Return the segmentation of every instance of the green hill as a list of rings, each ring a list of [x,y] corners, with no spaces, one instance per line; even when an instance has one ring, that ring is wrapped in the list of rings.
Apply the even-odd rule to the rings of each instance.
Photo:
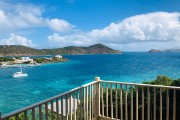
[[[27,56],[38,55],[42,55],[43,53],[43,51],[41,50],[36,49],[20,45],[0,45],[0,56]]]
[[[121,51],[115,50],[112,49],[104,45],[100,44],[96,44],[88,47],[79,47],[71,46],[62,48],[48,49],[36,49],[20,45],[0,45],[0,56],[29,56],[42,55],[59,54],[114,54],[121,53]]]

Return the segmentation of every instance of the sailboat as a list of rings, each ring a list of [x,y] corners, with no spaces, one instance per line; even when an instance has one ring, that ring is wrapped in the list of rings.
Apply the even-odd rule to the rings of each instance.
[[[27,74],[22,72],[22,66],[20,66],[21,70],[20,72],[17,72],[13,74],[13,77],[17,78],[18,77],[25,77],[29,75]]]

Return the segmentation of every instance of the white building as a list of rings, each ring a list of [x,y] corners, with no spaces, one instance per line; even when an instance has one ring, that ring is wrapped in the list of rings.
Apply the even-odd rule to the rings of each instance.
[[[19,63],[30,62],[34,62],[32,61],[34,60],[29,57],[23,57],[20,59],[15,59],[15,63]]]
[[[56,55],[55,58],[62,58],[62,56],[60,55]]]

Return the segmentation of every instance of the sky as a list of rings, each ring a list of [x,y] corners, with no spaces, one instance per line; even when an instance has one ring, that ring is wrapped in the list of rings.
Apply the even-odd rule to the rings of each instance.
[[[24,45],[26,46],[40,49],[45,48],[59,48],[69,46],[89,46],[95,44],[100,43],[117,50],[130,51],[147,51],[151,49],[159,49],[163,50],[170,49],[176,49],[180,48],[180,2],[177,0],[0,0],[0,45]]]

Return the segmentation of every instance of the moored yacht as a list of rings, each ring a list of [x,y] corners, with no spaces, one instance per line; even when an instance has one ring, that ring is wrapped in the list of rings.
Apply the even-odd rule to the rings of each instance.
[[[25,77],[29,75],[27,74],[22,72],[22,66],[20,67],[21,69],[21,71],[19,72],[14,73],[13,76],[13,77],[17,78],[18,77]]]

